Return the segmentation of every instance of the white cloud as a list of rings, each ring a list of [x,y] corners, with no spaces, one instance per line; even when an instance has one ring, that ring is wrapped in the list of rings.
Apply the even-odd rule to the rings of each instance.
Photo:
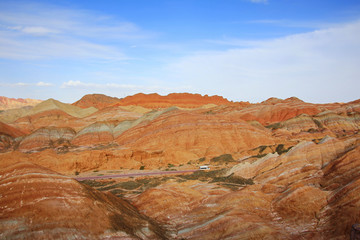
[[[53,39],[40,39],[24,41],[22,38],[18,38],[16,34],[0,32],[0,58],[9,59],[22,60],[45,59],[57,59],[61,58],[72,59],[80,59],[113,61],[114,60],[118,61],[128,59],[120,50],[115,47],[100,44],[92,43],[88,41],[79,39],[58,37]]]
[[[0,83],[0,86],[5,87],[26,87],[33,86],[46,87],[53,86],[53,84],[44,82],[39,81],[41,82],[35,83],[25,83],[21,82],[15,83]]]
[[[41,82],[39,82],[34,85],[38,86],[45,87],[53,86],[53,84],[40,81]]]
[[[42,35],[52,33],[58,33],[58,31],[50,29],[45,27],[37,26],[33,26],[29,27],[25,27],[21,29],[22,31],[22,32],[30,34],[38,35]]]
[[[18,82],[20,83],[9,84],[9,86],[15,87],[19,87],[30,86],[30,84],[26,83]]]
[[[249,100],[255,102],[274,96],[279,97],[284,97],[296,96],[308,101],[320,102],[339,101],[349,101],[359,98],[358,90],[360,86],[360,69],[358,65],[360,58],[360,21],[354,22],[316,31],[284,37],[278,39],[253,42],[241,47],[235,47],[222,51],[199,52],[182,58],[169,65],[168,71],[173,73],[179,79],[192,83],[194,88],[204,93],[220,94],[236,100]]]
[[[42,59],[54,59],[63,58],[72,59],[109,60],[122,60],[127,59],[121,48],[121,44],[126,42],[126,46],[135,39],[142,39],[151,37],[151,34],[146,33],[138,28],[135,24],[128,22],[120,22],[107,16],[102,16],[94,12],[73,9],[65,9],[51,5],[45,5],[32,3],[16,4],[8,3],[9,7],[2,7],[0,3],[0,58],[21,60]],[[109,42],[116,42],[116,45]]]

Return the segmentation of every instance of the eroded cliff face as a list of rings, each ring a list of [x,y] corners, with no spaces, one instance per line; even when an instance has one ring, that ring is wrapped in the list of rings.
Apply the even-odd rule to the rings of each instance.
[[[100,95],[89,96],[71,105],[52,100],[45,101],[35,107],[16,111],[3,112],[1,116],[7,123],[0,123],[0,165],[4,166],[0,186],[13,195],[13,200],[2,197],[0,201],[17,201],[17,208],[1,219],[18,219],[3,223],[4,232],[15,238],[23,233],[11,231],[9,226],[25,227],[24,234],[38,233],[30,222],[37,222],[38,226],[45,226],[47,219],[55,229],[56,217],[38,218],[30,214],[30,209],[43,213],[54,202],[64,208],[64,219],[70,219],[70,209],[79,212],[77,220],[88,218],[81,206],[86,206],[95,211],[105,223],[98,226],[60,223],[58,230],[48,230],[50,234],[57,234],[62,228],[70,236],[89,238],[107,237],[112,230],[116,236],[138,237],[142,239],[168,237],[178,239],[347,239],[352,224],[360,221],[359,183],[360,157],[360,102],[325,104],[310,104],[293,97],[285,100],[273,98],[258,104],[228,102],[225,98],[186,94],[171,94],[167,96],[138,94],[124,99],[115,99]],[[150,170],[175,168],[184,169],[193,169],[205,164],[210,164],[212,169],[208,175],[196,175],[182,178],[174,177],[140,191],[131,192],[124,197],[140,211],[135,214],[139,219],[131,215],[126,215],[130,222],[120,222],[124,228],[113,228],[108,216],[120,211],[113,195],[96,192],[86,195],[91,189],[52,171],[70,175],[77,173],[83,174],[105,170]],[[38,186],[43,186],[55,195],[58,190],[60,198],[47,202],[47,192],[39,191],[39,196],[35,198],[28,192]],[[24,186],[29,200],[26,208],[20,205]],[[63,200],[72,194],[74,199],[83,199],[81,203]],[[154,224],[151,229],[129,232],[128,229],[139,229]],[[157,229],[160,223],[171,235]],[[26,212],[26,220],[18,220],[22,212]],[[3,202],[3,209],[10,208],[8,203]],[[152,219],[148,224],[145,215]],[[132,220],[141,225],[131,225]],[[41,178],[36,171],[41,171]],[[76,234],[74,229],[81,229]]]

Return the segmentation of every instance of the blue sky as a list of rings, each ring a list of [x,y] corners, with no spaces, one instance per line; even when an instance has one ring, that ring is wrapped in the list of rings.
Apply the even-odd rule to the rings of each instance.
[[[188,92],[222,96],[235,101],[259,102],[271,97],[285,98],[295,96],[309,102],[346,102],[360,98],[359,92],[360,86],[360,2],[348,0],[225,0],[172,0],[167,1],[155,0],[79,1],[2,1],[0,3],[0,96],[44,99],[53,98],[66,102],[74,102],[87,93],[103,93],[111,96],[122,97],[140,92],[165,94],[173,92]]]

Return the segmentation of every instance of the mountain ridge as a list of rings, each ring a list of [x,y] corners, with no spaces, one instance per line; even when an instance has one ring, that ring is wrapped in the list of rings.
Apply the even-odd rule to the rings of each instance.
[[[9,98],[4,96],[0,96],[0,110],[5,110],[23,107],[26,106],[33,106],[41,102],[43,101],[41,100],[27,98],[26,99],[20,98]]]

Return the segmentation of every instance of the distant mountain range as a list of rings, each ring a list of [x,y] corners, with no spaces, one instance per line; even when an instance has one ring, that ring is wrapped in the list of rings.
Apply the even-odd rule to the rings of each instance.
[[[0,110],[5,110],[9,109],[18,108],[26,106],[33,106],[41,102],[43,101],[41,100],[32,99],[26,98],[28,99],[18,98],[9,98],[1,96],[0,97]]]

